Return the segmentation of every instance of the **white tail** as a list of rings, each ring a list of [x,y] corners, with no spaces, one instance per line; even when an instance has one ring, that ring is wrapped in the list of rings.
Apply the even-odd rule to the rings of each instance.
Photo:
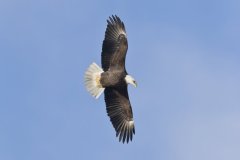
[[[86,88],[88,92],[90,92],[91,95],[97,99],[101,94],[104,90],[104,89],[101,84],[100,81],[102,71],[103,72],[102,68],[97,65],[96,63],[92,63],[88,68],[86,72],[85,73],[85,78],[84,76],[85,84]]]

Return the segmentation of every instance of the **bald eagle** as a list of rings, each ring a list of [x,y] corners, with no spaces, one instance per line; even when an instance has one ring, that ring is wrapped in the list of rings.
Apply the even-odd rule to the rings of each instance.
[[[97,65],[96,63],[92,63],[88,68],[85,74],[85,84],[87,91],[89,91],[91,95],[97,99],[103,91],[105,96],[106,109],[109,117],[116,132],[116,137],[120,136],[119,137],[119,141],[126,142],[132,141],[133,134],[135,134],[135,130],[132,110],[127,90],[128,84],[132,84],[136,88],[137,84],[133,77],[128,74],[126,70],[125,63],[126,55],[128,47],[127,37],[125,28],[124,24],[117,15],[110,17],[107,21],[107,27],[105,33],[105,38],[103,41],[101,57],[102,68]]]

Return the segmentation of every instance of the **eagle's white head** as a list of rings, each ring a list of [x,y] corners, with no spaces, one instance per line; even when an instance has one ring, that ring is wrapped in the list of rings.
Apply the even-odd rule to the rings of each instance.
[[[132,76],[128,75],[126,75],[125,80],[127,84],[131,84],[135,87],[137,87],[137,83]]]

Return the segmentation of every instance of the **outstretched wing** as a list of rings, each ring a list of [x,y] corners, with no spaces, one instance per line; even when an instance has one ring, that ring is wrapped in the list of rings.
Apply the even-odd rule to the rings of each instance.
[[[132,140],[133,134],[135,134],[135,130],[132,110],[128,95],[127,86],[123,86],[125,87],[117,88],[111,88],[109,87],[105,88],[104,95],[105,93],[105,99],[108,116],[109,116],[113,126],[115,128],[116,132],[116,136],[119,136],[119,141],[125,142],[125,139],[128,144],[129,140]]]
[[[116,16],[109,17],[109,20],[107,20],[108,25],[105,33],[105,38],[103,42],[102,49],[102,55],[101,53],[102,59],[101,58],[102,63],[102,67],[104,71],[106,71],[111,67],[116,67],[121,69],[125,69],[125,59],[128,46],[127,40],[125,27],[123,22],[120,19],[120,18],[115,15]]]

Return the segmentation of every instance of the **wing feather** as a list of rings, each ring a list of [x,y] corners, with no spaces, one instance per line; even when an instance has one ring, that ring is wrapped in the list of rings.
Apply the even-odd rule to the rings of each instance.
[[[109,19],[107,21],[107,28],[105,32],[105,38],[103,42],[102,49],[102,55],[101,53],[102,59],[101,58],[102,63],[102,67],[104,71],[107,71],[110,67],[114,67],[116,66],[125,69],[125,58],[128,46],[127,41],[126,32],[124,24],[120,19],[120,18],[115,15],[116,16],[109,17]]]
[[[125,87],[113,88],[107,87],[104,92],[105,96],[106,107],[108,115],[109,116],[113,126],[115,129],[117,138],[119,135],[119,141],[125,142],[125,140],[128,144],[129,140],[132,140],[133,134],[135,134],[135,129],[134,125],[133,116],[131,105],[129,99],[127,90],[127,86],[123,86]]]

